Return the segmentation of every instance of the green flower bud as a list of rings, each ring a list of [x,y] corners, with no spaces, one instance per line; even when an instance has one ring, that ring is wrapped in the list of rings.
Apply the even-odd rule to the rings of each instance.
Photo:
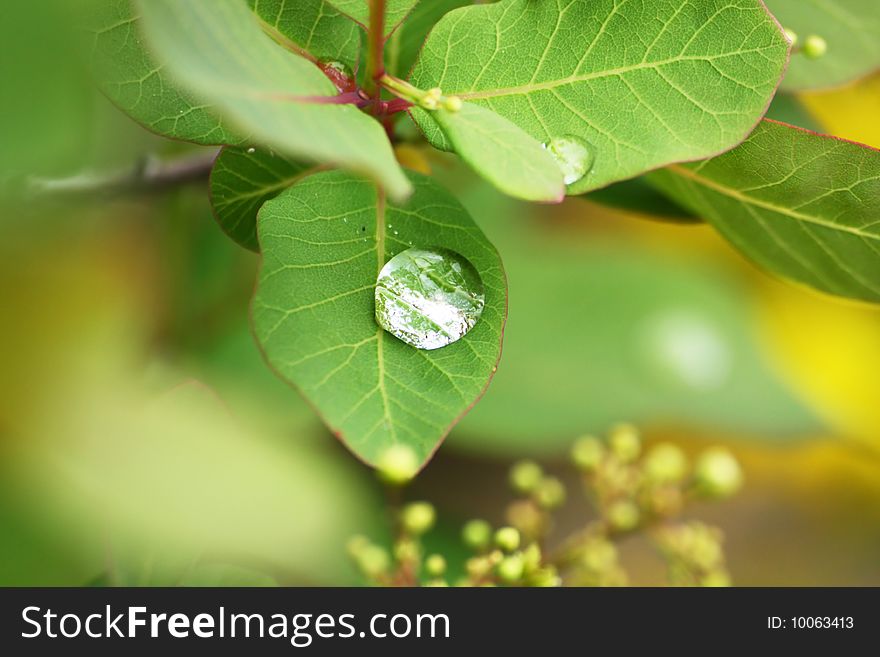
[[[541,550],[537,543],[530,543],[522,553],[525,572],[535,572],[540,567],[542,555]]]
[[[370,544],[362,548],[358,553],[355,558],[357,565],[364,575],[371,578],[375,578],[386,573],[391,565],[391,559],[386,549],[376,545]]]
[[[418,561],[421,555],[421,549],[417,542],[408,538],[403,538],[395,543],[394,548],[394,555],[397,561],[402,563],[409,562],[414,562]]]
[[[607,520],[614,529],[618,531],[630,531],[638,526],[640,519],[640,513],[639,509],[633,502],[626,500],[622,500],[613,503],[608,509],[607,514]]]
[[[530,578],[530,584],[535,587],[556,587],[561,586],[562,582],[555,567],[551,566],[547,566],[534,573]]]
[[[529,460],[525,460],[514,464],[510,472],[509,478],[511,485],[516,492],[527,494],[532,492],[541,482],[543,475],[541,467],[536,463]]]
[[[462,539],[466,546],[474,550],[481,551],[487,549],[490,545],[492,534],[491,526],[485,520],[472,520],[464,525],[462,532]]]
[[[445,558],[441,555],[437,554],[431,554],[426,558],[424,566],[425,568],[425,572],[431,577],[437,578],[442,576],[445,572],[447,566]]]
[[[445,109],[451,112],[457,112],[462,109],[463,103],[460,97],[456,96],[451,96],[446,98],[445,105]]]
[[[673,444],[667,443],[660,443],[651,449],[646,456],[644,462],[644,473],[650,481],[661,484],[678,482],[684,478],[687,468],[687,460],[682,450]]]
[[[618,558],[618,554],[616,546],[610,541],[603,538],[597,537],[587,542],[584,548],[582,559],[584,566],[589,570],[595,573],[600,573],[613,567],[617,564]]]
[[[544,509],[553,509],[562,505],[565,500],[566,494],[565,488],[561,481],[554,477],[545,477],[540,483],[534,493],[534,497],[537,503]]]
[[[492,561],[486,557],[472,557],[466,561],[465,567],[466,571],[471,578],[475,580],[482,579],[488,575],[493,565]]]
[[[405,531],[416,536],[423,534],[432,528],[435,522],[436,514],[434,506],[427,502],[413,502],[405,506],[401,513],[401,523]]]
[[[503,583],[510,584],[514,583],[521,579],[523,575],[525,566],[523,557],[521,553],[517,553],[508,556],[501,560],[496,567],[496,573],[498,577]]]
[[[502,550],[509,553],[514,551],[519,547],[521,540],[520,534],[518,530],[512,527],[504,527],[497,530],[495,534],[495,544]]]
[[[617,458],[624,462],[630,462],[635,460],[639,455],[641,448],[641,442],[638,430],[633,425],[627,424],[619,424],[612,428],[609,437],[610,446],[612,451]]]
[[[785,28],[784,31],[786,38],[790,42],[791,46],[795,46],[798,41],[798,35],[792,30],[788,28]]]
[[[802,49],[803,54],[809,58],[814,59],[820,58],[826,54],[828,47],[825,39],[817,35],[810,35],[805,40]]]
[[[573,462],[578,469],[585,472],[591,472],[597,469],[603,459],[604,453],[604,448],[601,442],[597,438],[590,436],[586,436],[577,440],[572,448],[571,457]]]
[[[704,452],[697,461],[694,474],[697,487],[700,492],[710,497],[719,498],[727,497],[735,493],[741,486],[743,482],[743,475],[739,464],[735,457],[728,451],[722,448],[712,448]]]
[[[517,500],[509,505],[507,509],[506,516],[509,524],[519,530],[523,536],[535,538],[543,534],[546,527],[547,520],[543,512],[530,500]]]
[[[379,477],[388,484],[401,485],[408,483],[417,473],[419,466],[419,460],[414,450],[406,445],[398,444],[387,448],[379,458],[376,466]]]

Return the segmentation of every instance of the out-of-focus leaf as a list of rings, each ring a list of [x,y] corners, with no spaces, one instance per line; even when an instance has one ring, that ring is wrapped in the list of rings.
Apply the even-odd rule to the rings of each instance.
[[[386,69],[392,76],[405,77],[411,69],[419,53],[430,30],[447,12],[459,7],[473,4],[473,0],[419,0],[406,19],[392,34],[387,41],[385,52],[386,60]]]
[[[152,0],[139,3],[145,33],[158,61],[193,94],[214,104],[217,112],[257,140],[287,156],[342,167],[378,180],[393,198],[406,197],[411,187],[397,163],[382,126],[352,105],[329,102],[338,93],[335,87],[315,64],[285,50],[262,32],[252,12],[239,0],[192,0],[182,3],[171,0]]]
[[[824,128],[804,105],[800,97],[794,94],[779,92],[774,98],[766,114],[765,118],[785,123],[816,132],[824,132]]]
[[[416,192],[405,206],[386,202],[373,185],[340,172],[326,172],[310,176],[263,206],[257,224],[263,259],[252,315],[255,332],[269,363],[280,375],[297,386],[335,432],[358,457],[372,464],[392,445],[401,443],[411,446],[422,462],[428,459],[451,427],[470,408],[488,384],[499,358],[506,307],[506,283],[498,253],[454,197],[427,178],[410,173]],[[445,347],[429,351],[413,348],[382,330],[376,323],[374,295],[378,272],[393,255],[413,246],[447,248],[469,259],[483,280],[486,306],[475,326],[463,338]]]
[[[792,393],[765,356],[745,291],[700,257],[669,256],[633,242],[547,231],[541,222],[535,228],[521,229],[510,218],[523,210],[506,200],[473,192],[466,201],[501,251],[510,281],[510,316],[505,332],[504,354],[496,377],[482,400],[454,431],[448,446],[503,455],[565,451],[581,433],[603,431],[611,424],[625,419],[647,426],[686,427],[701,431],[742,432],[785,440],[814,435],[823,425]]]
[[[841,85],[866,75],[880,68],[880,5],[874,0],[766,0],[768,6],[785,28],[793,30],[798,36],[800,46],[810,34],[820,36],[827,42],[828,50],[822,57],[810,58],[802,54],[793,55],[783,83],[783,88],[790,90],[814,89]]]
[[[396,28],[406,17],[418,0],[386,0],[385,5],[384,29],[386,35]],[[370,0],[327,0],[332,5],[365,28],[369,25],[370,11]]]
[[[764,121],[743,145],[721,156],[697,164],[675,165],[650,175],[662,190],[712,224],[743,253],[768,270],[832,294],[877,302],[880,296],[880,151],[779,123]]]
[[[444,92],[484,106],[513,121],[541,142],[573,137],[584,142],[595,157],[591,171],[569,187],[569,193],[583,193],[669,163],[707,157],[734,146],[746,136],[764,112],[782,76],[789,47],[781,31],[762,3],[756,0],[706,0],[697,3],[684,0],[669,3],[623,2],[609,0],[546,2],[511,0],[504,2],[460,8],[448,13],[433,29],[412,72],[412,82],[420,88],[441,87]],[[412,114],[433,144],[448,150],[449,144],[421,113]]]
[[[565,188],[562,171],[552,155],[542,145],[512,122],[484,107],[470,103],[464,103],[459,111],[452,112],[442,109],[432,112],[431,116],[442,129],[460,157],[479,174],[499,189],[512,196],[530,201],[559,202],[565,197]]]
[[[302,178],[316,171],[318,167],[293,161],[262,149],[244,149],[227,147],[223,149],[215,162],[211,172],[210,185],[211,202],[216,219],[225,233],[242,246],[253,251],[259,251],[256,232],[257,213],[262,204]]]

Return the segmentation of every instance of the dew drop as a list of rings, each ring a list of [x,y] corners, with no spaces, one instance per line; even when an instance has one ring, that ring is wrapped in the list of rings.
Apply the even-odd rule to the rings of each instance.
[[[482,280],[473,265],[462,256],[450,250],[439,248],[409,248],[391,258],[380,271],[375,289],[376,320],[382,328],[409,345],[426,350],[438,349],[460,339],[471,330],[481,316],[485,300]]]
[[[251,147],[247,149],[247,153],[250,154],[251,154],[255,153],[256,149],[253,147]]]
[[[591,170],[595,157],[593,148],[585,141],[578,137],[569,135],[549,140],[541,145],[552,154],[562,171],[564,183],[570,185],[582,179]]]

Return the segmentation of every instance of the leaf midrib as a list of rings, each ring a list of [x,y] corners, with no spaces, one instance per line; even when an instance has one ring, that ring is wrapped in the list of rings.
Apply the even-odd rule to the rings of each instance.
[[[724,57],[741,55],[770,49],[770,47],[760,48],[726,53],[714,57],[700,56],[683,56],[650,62],[645,62],[601,71],[597,71],[582,75],[575,75],[550,81],[478,91],[471,90],[447,92],[468,100],[501,97],[511,95],[527,94],[536,91],[549,90],[575,83],[615,76],[639,70],[652,69],[657,69],[663,66],[688,61],[714,61]]]
[[[680,165],[670,165],[665,167],[672,172],[719,193],[747,205],[753,205],[787,217],[833,230],[849,233],[870,240],[880,241],[880,235],[865,232],[856,227],[836,223],[769,202],[746,195],[738,190],[700,175],[691,169]]]
[[[377,324],[377,358],[378,386],[383,406],[383,421],[387,420],[393,441],[397,441],[395,426],[390,414],[390,403],[385,382],[384,343],[383,328]],[[376,235],[377,266],[376,273],[376,280],[385,264],[385,252],[386,230],[385,222],[386,206],[386,200],[385,193],[381,188],[377,188]]]

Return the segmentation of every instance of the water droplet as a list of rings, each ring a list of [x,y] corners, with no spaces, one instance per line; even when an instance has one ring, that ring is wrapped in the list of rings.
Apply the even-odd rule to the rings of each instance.
[[[462,338],[476,324],[483,310],[485,298],[482,281],[474,266],[462,256],[450,250],[439,248],[409,248],[390,259],[379,273],[375,290],[376,320],[381,327],[404,342],[419,349],[431,350],[443,347]]]
[[[255,153],[256,149],[253,147],[251,147],[247,149],[247,153],[250,154],[251,154]]]
[[[347,223],[348,222],[348,218],[346,217],[344,217],[343,220],[344,223]]]
[[[554,138],[541,145],[553,155],[562,171],[564,183],[570,185],[582,179],[591,170],[595,156],[592,147],[585,141],[578,137],[569,135],[564,137]]]

